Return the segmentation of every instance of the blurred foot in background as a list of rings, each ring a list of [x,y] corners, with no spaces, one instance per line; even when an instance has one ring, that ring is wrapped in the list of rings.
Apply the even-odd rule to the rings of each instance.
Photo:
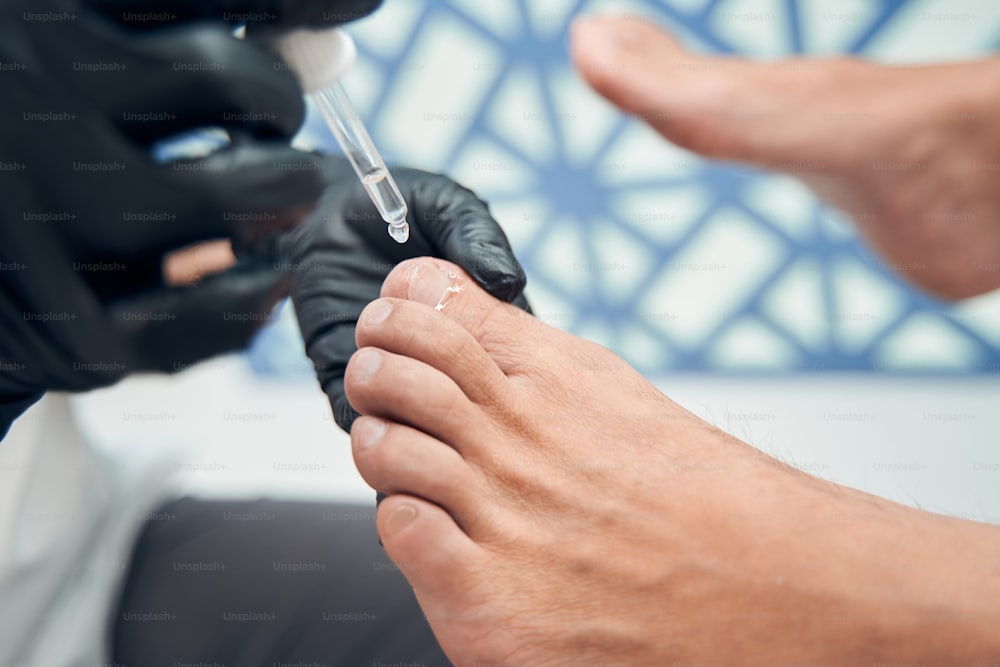
[[[1000,170],[1000,57],[966,63],[919,67],[884,67],[851,58],[793,59],[769,63],[691,53],[660,29],[635,17],[580,18],[572,30],[572,55],[578,69],[595,90],[622,109],[645,120],[671,142],[709,158],[737,161],[799,177],[830,203],[850,214],[871,244],[911,282],[939,296],[954,299],[975,296],[1000,287],[1000,273],[994,269],[1000,253],[1000,198],[997,187]]]

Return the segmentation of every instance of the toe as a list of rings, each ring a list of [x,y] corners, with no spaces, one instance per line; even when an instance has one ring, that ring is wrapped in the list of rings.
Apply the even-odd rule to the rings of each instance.
[[[495,299],[482,289],[459,267],[442,259],[418,258],[399,264],[387,277],[382,288],[382,296],[408,300],[432,307],[467,330],[502,371],[508,375],[524,365],[533,363],[539,358],[538,337],[533,335],[543,324],[517,307]]]
[[[369,417],[362,417],[355,422],[351,432],[352,448],[355,462],[363,478],[375,489],[388,495],[403,493],[423,498],[444,508],[464,530],[475,536],[476,527],[484,523],[481,504],[475,501],[482,496],[475,491],[484,486],[473,470],[452,447],[408,426]]]
[[[506,376],[471,334],[458,323],[438,311],[423,304],[405,300],[384,298],[374,302],[367,307],[359,319],[356,331],[356,340],[359,348],[374,347],[423,362],[452,378],[470,400],[481,405],[503,402],[509,389]]]
[[[471,564],[477,562],[482,554],[481,550],[459,527],[445,510],[424,500],[408,495],[397,494],[387,497],[379,506],[377,520],[379,536],[388,555],[400,568],[421,599],[433,605],[435,600],[444,600],[456,594],[449,589],[457,582],[463,583]],[[453,599],[449,602],[455,606],[461,602]]]
[[[352,356],[345,373],[345,392],[350,403],[356,411],[363,415],[373,416],[409,425],[460,449],[463,435],[472,423],[483,421],[483,416],[478,407],[469,400],[455,382],[442,372],[419,361],[374,348],[363,348]]]
[[[642,20],[626,16],[585,16],[574,21],[571,31],[571,54],[576,67],[594,89],[621,108],[636,113],[647,110],[654,98],[656,80],[662,77],[665,65],[687,56],[676,41],[667,34]]]
[[[734,61],[694,54],[684,49],[667,33],[646,21],[633,17],[604,16],[579,18],[573,25],[571,50],[575,65],[594,90],[623,110],[643,119],[672,142],[710,157],[741,159],[746,151],[738,133],[719,133],[734,109],[743,109],[745,81],[753,71]]]

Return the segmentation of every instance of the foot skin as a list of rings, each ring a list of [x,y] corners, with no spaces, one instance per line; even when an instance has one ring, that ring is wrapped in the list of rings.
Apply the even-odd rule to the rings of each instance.
[[[624,110],[641,117],[670,141],[707,157],[740,161],[799,177],[832,204],[849,213],[875,248],[909,280],[941,297],[961,299],[1000,287],[1000,196],[1000,125],[995,121],[1000,102],[1000,58],[961,64],[904,68],[882,67],[847,58],[787,60],[769,64],[692,54],[659,29],[634,17],[598,17],[578,20],[573,29],[572,50],[576,67],[596,90]]]
[[[378,511],[378,526],[386,551],[407,576],[444,650],[457,665],[730,664],[869,664],[874,660],[927,664],[984,658],[997,621],[995,556],[1000,544],[992,530],[919,512],[809,477],[781,464],[681,409],[608,350],[550,327],[488,296],[454,265],[421,258],[399,265],[387,279],[381,297],[363,312],[357,330],[359,349],[347,368],[346,391],[352,404],[362,415],[351,432],[355,462],[368,484],[389,495]]]

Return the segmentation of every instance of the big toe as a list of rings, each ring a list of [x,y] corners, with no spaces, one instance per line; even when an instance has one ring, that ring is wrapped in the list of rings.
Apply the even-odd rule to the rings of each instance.
[[[644,21],[629,16],[587,16],[575,20],[571,30],[571,53],[577,69],[596,90],[625,111],[638,113],[649,110],[655,105],[669,104],[674,99],[659,97],[655,84],[660,80],[666,67],[684,57],[684,52],[676,41],[666,33]]]
[[[497,366],[506,373],[512,372],[538,355],[536,329],[544,325],[518,307],[498,300],[485,291],[458,266],[447,261],[430,258],[418,258],[401,263],[392,271],[383,284],[382,296],[408,300],[432,307],[467,330]]]
[[[579,72],[598,93],[623,110],[643,119],[672,142],[710,157],[739,159],[745,157],[746,148],[736,135],[719,133],[726,116],[748,102],[746,76],[754,73],[742,63],[729,59],[697,55],[686,50],[672,37],[659,28],[639,18],[626,16],[594,16],[577,19],[572,27],[571,42],[572,57]]]

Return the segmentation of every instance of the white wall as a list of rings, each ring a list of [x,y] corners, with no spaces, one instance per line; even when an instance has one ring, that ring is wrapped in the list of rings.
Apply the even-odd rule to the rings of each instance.
[[[967,518],[1000,521],[1000,378],[917,379],[870,376],[814,376],[764,377],[682,376],[661,379],[657,385],[675,400],[712,422],[789,463],[816,475],[908,504]],[[354,471],[347,437],[332,422],[326,400],[313,381],[266,381],[251,374],[238,357],[215,360],[173,378],[136,377],[114,387],[73,398],[74,408],[84,431],[104,447],[114,448],[121,457],[154,437],[192,445],[191,455],[182,470],[193,493],[211,496],[246,496],[269,495],[338,499],[372,503],[373,493]]]

